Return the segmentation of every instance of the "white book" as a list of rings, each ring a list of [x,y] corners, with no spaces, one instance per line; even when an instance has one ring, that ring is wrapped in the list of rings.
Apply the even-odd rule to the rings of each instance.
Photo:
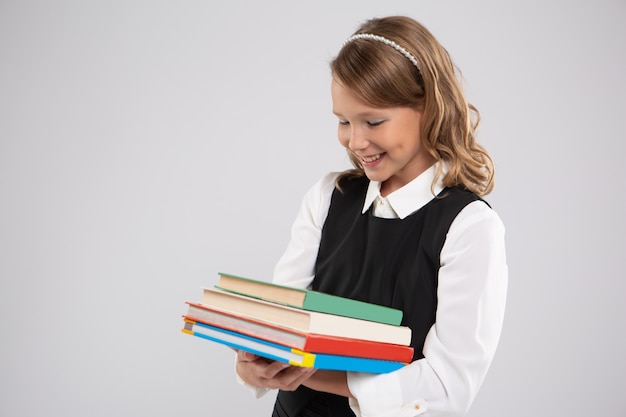
[[[201,303],[210,307],[216,307],[231,313],[264,321],[304,332],[332,336],[350,338],[403,345],[410,345],[411,339],[411,328],[404,326],[399,326],[318,312],[304,310],[220,290],[216,288],[204,288],[203,299]]]

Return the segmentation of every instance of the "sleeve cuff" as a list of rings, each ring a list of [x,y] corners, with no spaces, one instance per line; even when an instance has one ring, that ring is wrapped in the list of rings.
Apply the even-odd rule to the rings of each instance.
[[[238,374],[236,374],[236,378],[238,383],[243,386],[247,388],[251,391],[255,398],[259,398],[263,397],[266,393],[270,391],[270,389],[257,387],[248,384],[241,379]]]
[[[266,393],[270,391],[270,389],[260,387],[256,387],[246,383],[245,380],[244,382],[235,370],[235,374],[237,382],[241,385],[249,389],[252,393],[256,399],[263,397]]]
[[[402,389],[399,378],[393,373],[376,375],[364,373],[354,373],[348,372],[348,387],[354,398],[349,399],[350,406],[357,417],[410,417],[417,416],[426,412],[428,407],[426,401],[422,399],[417,399],[405,404],[402,398]]]

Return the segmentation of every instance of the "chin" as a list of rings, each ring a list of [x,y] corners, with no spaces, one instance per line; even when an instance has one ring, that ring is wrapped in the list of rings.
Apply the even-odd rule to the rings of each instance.
[[[370,181],[383,182],[388,179],[388,177],[375,172],[370,172],[367,170],[365,170],[365,174]]]

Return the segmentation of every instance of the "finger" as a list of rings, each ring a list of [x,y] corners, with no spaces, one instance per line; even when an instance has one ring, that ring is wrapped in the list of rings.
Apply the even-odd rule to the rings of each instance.
[[[313,368],[303,368],[294,379],[288,382],[286,381],[281,389],[287,391],[291,391],[295,390],[312,376],[317,370]]]
[[[287,363],[282,362],[278,361],[274,361],[258,365],[257,371],[259,371],[258,375],[263,378],[268,379],[274,378],[278,375],[285,370],[292,368],[292,366]]]
[[[287,391],[293,391],[311,376],[316,370],[312,368],[307,368],[292,366],[287,367],[273,377],[265,380],[264,385],[271,388],[284,390]]]
[[[259,358],[259,356],[255,354],[246,351],[240,350],[237,353],[237,360],[240,361],[246,362],[250,362],[254,361]]]
[[[271,388],[267,383],[271,384],[271,380],[284,369],[290,367],[290,365],[282,362],[274,361],[261,357],[257,357],[254,361],[238,360],[236,364],[236,370],[239,376],[246,382],[252,385],[257,386]]]

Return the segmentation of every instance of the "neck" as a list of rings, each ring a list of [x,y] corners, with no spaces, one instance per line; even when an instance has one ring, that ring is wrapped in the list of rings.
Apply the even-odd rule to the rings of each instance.
[[[417,166],[411,173],[412,175],[404,177],[400,175],[395,175],[389,178],[381,183],[380,191],[381,197],[386,197],[393,192],[401,188],[419,176],[428,169],[436,162],[435,158],[429,155],[430,156]]]

